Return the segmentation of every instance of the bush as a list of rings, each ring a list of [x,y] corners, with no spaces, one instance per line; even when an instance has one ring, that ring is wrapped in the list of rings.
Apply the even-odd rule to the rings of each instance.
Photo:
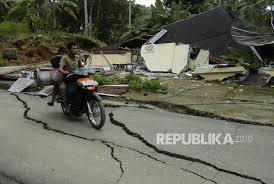
[[[164,92],[168,89],[167,88],[162,86],[159,79],[147,80],[146,80],[143,82],[140,76],[131,74],[129,75],[127,75],[123,78],[118,80],[114,80],[110,79],[105,76],[96,74],[97,75],[93,75],[92,78],[97,81],[99,85],[103,85],[120,84],[128,84],[130,89],[137,92],[145,91],[148,92]]]
[[[133,90],[134,91],[138,91],[138,92],[142,90],[143,88],[143,84],[140,82],[133,80],[129,82],[128,85],[129,85],[129,89]]]
[[[94,74],[96,75],[91,76],[93,79],[97,81],[99,85],[109,85],[113,84],[113,81],[110,79],[109,79],[106,77],[102,75]]]
[[[3,58],[2,57],[1,55],[0,57],[0,67],[2,67],[6,65],[6,64]]]
[[[145,91],[156,92],[161,92],[166,90],[166,87],[163,87],[161,84],[159,79],[155,79],[151,80],[146,80],[143,85],[143,87]]]
[[[0,24],[0,34],[5,35],[14,35],[20,33],[28,33],[28,28],[27,24],[22,23],[8,22],[3,22],[1,23]]]
[[[12,59],[17,59],[17,49],[13,48],[8,48],[4,50],[2,56],[4,59],[9,59],[7,60]]]
[[[132,74],[128,74],[130,75],[126,75],[124,78],[120,79],[120,81],[119,82],[123,84],[128,84],[132,81],[134,81],[140,83],[142,82],[142,78],[141,80],[140,76]]]

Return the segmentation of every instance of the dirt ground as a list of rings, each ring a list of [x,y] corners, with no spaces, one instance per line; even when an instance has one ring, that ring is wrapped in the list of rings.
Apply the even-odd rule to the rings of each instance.
[[[2,53],[4,49],[9,48],[16,48],[17,50],[17,59],[15,60],[16,59],[5,60],[6,65],[9,66],[16,66],[34,64],[41,64],[49,62],[50,58],[56,54],[58,50],[58,46],[54,44],[50,44],[40,40],[36,38],[30,38],[28,39],[24,39],[16,41],[12,41],[0,44],[0,54]]]
[[[162,79],[162,84],[168,86],[168,94],[158,94],[142,93],[142,94],[130,92],[122,96],[124,97],[133,100],[144,102],[160,106],[164,103],[166,108],[182,108],[182,112],[212,117],[223,117],[229,119],[234,119],[242,121],[257,123],[274,125],[274,87],[244,86],[232,83],[220,82],[210,82],[179,79]]]

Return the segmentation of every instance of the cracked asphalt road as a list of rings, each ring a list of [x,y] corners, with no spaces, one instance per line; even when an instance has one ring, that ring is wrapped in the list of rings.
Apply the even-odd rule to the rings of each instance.
[[[133,107],[107,108],[107,113],[112,115],[107,120],[105,127],[100,131],[92,129],[86,118],[71,118],[64,116],[58,104],[52,108],[46,105],[47,99],[19,94],[12,94],[5,92],[0,92],[0,111],[1,115],[0,126],[0,184],[8,180],[12,183],[32,184],[63,183],[83,183],[108,184],[113,183],[136,184],[142,183],[201,184],[208,184],[212,183],[225,184],[250,184],[261,183],[274,184],[274,133],[274,128],[240,124],[217,120],[172,113],[158,110],[152,110]],[[206,145],[185,146],[181,145],[171,146],[156,145],[156,133],[174,133],[230,133],[234,135],[253,135],[253,142],[222,146]]]

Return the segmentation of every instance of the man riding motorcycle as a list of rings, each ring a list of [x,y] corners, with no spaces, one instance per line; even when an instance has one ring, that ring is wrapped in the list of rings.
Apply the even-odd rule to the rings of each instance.
[[[84,59],[82,60],[77,51],[77,47],[76,43],[72,42],[67,45],[68,54],[62,57],[59,64],[59,68],[55,74],[58,72],[65,76],[60,78],[60,83],[63,83],[57,88],[59,88],[57,96],[58,98],[57,102],[61,104],[61,108],[65,115],[80,117],[86,114],[90,123],[94,129],[100,129],[104,126],[106,118],[106,114],[103,102],[97,92],[98,83],[90,76],[95,73],[92,67],[85,66]],[[59,83],[59,80],[54,81]],[[55,97],[53,97],[53,103]]]
[[[64,76],[64,81],[61,86],[61,92],[63,89],[63,100],[65,101],[75,94],[76,90],[76,89],[73,79],[67,79],[66,76],[71,72],[75,70],[84,66],[85,64],[82,60],[78,54],[78,50],[77,45],[75,42],[69,42],[67,46],[67,55],[64,55],[61,59],[60,63],[59,70],[65,77]],[[52,102],[47,103],[52,106],[54,105],[54,100],[52,100]]]

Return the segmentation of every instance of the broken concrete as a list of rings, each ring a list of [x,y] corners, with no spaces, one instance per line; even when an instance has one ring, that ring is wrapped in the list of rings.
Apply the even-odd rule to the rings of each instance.
[[[195,60],[191,60],[189,63],[189,68],[193,70],[197,67],[201,65],[207,65],[209,64],[209,60],[210,52],[207,50],[205,50],[201,49],[196,59]]]
[[[216,68],[216,66],[214,65],[203,65],[205,66],[201,66],[197,67],[193,73],[193,74],[198,75],[204,78],[208,81],[221,81],[225,79],[226,78],[234,76],[237,74],[245,74],[246,71],[244,67],[230,67]]]
[[[259,74],[263,74],[272,75],[270,76],[274,77],[274,68],[270,67],[262,67],[264,68],[260,68],[258,72]]]
[[[172,70],[171,68],[172,73],[180,74],[178,73],[180,73],[187,67],[189,58],[189,45],[185,45],[182,44],[175,46],[174,51],[172,66]]]
[[[35,81],[31,79],[21,78],[19,78],[8,90],[8,91],[13,92],[20,92],[29,87],[35,83]]]

